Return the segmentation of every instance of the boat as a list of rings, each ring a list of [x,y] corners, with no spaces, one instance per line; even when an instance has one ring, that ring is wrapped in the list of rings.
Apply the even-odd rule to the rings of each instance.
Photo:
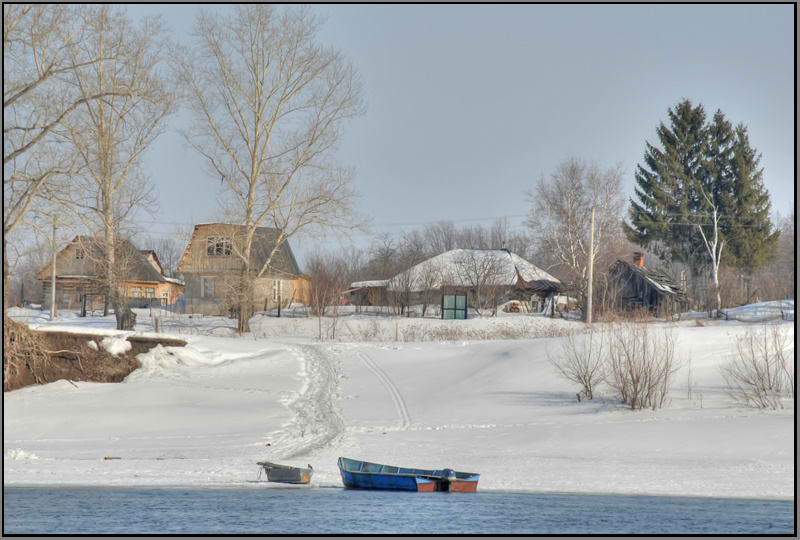
[[[339,457],[338,463],[344,487],[354,489],[376,489],[427,492],[443,491],[448,492],[476,492],[480,475],[475,473],[458,472],[451,469],[437,469],[433,470],[399,467],[379,464]]]
[[[266,472],[268,481],[273,482],[296,484],[309,484],[313,471],[313,467],[309,464],[307,468],[287,466],[268,462],[256,462],[262,468],[259,472],[259,478],[262,472]]]

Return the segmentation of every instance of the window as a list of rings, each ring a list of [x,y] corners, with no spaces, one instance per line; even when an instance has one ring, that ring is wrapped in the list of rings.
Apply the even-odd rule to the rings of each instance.
[[[145,287],[145,297],[148,298],[155,298],[155,288],[153,287]]]
[[[167,291],[163,291],[165,292],[162,292],[163,303],[167,305],[169,305],[169,292]]]
[[[75,249],[75,259],[78,260],[83,260],[84,258],[84,249],[79,247]]]
[[[446,294],[442,296],[442,319],[452,319],[463,320],[467,318],[466,316],[467,306],[465,294]]]
[[[133,298],[141,298],[142,296],[142,287],[130,287],[130,296]]]
[[[214,298],[215,294],[215,278],[212,276],[201,276],[200,280],[201,288],[201,298],[208,298],[206,299]]]
[[[273,286],[272,291],[273,301],[279,301],[282,297],[282,280],[273,280]]]
[[[232,254],[231,239],[230,237],[214,236],[209,236],[207,239],[207,256],[229,256]]]

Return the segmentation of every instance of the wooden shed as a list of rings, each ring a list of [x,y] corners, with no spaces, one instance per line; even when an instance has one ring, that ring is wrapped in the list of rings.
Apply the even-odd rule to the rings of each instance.
[[[635,252],[632,262],[617,260],[612,266],[610,272],[611,280],[615,282],[618,290],[617,301],[619,309],[626,311],[638,308],[643,308],[651,311],[660,316],[682,313],[689,310],[689,299],[682,287],[670,276],[660,269],[650,269],[645,266],[643,253]]]

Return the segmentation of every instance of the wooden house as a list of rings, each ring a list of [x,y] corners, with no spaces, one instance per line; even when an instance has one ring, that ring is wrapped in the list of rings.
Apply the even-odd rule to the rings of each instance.
[[[685,312],[689,310],[689,299],[682,287],[662,270],[646,268],[643,253],[635,252],[632,261],[618,260],[610,268],[610,279],[616,284],[618,309],[627,311],[638,308],[643,308],[651,311],[658,316],[663,316]]]
[[[100,262],[103,258],[103,243],[93,237],[85,236],[77,236],[56,255],[56,306],[61,309],[78,309],[82,307],[84,296],[87,296],[87,310],[103,309],[105,302],[99,277]],[[175,303],[183,292],[183,283],[179,280],[170,278],[165,275],[155,252],[151,250],[139,250],[128,240],[120,239],[117,243],[116,253],[119,266],[117,270],[121,279],[118,284],[121,293],[128,297],[130,307],[143,307],[151,305],[170,305]],[[42,309],[50,309],[52,267],[52,263],[44,267],[37,275],[37,281],[42,283]]]
[[[196,225],[178,268],[185,279],[186,313],[196,313],[210,315],[228,315],[239,305],[236,300],[237,288],[241,282],[244,261],[238,254],[242,253],[245,241],[244,226],[224,223],[207,223]],[[295,280],[300,277],[300,270],[288,241],[282,242],[273,255],[269,266],[260,277],[255,277],[276,247],[280,231],[274,228],[260,227],[255,231],[249,261],[250,277],[253,281],[250,302],[252,311],[271,310],[280,305],[285,307],[295,300]]]

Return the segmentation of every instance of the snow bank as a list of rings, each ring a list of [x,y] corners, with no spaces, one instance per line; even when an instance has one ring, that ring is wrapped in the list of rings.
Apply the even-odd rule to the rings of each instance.
[[[21,449],[14,449],[7,451],[4,455],[4,459],[17,460],[37,460],[40,458],[36,455],[31,453],[26,452]]]
[[[100,344],[101,347],[114,356],[117,356],[126,352],[132,349],[132,344],[126,340],[126,336],[119,337],[115,336],[111,336],[103,339]]]

